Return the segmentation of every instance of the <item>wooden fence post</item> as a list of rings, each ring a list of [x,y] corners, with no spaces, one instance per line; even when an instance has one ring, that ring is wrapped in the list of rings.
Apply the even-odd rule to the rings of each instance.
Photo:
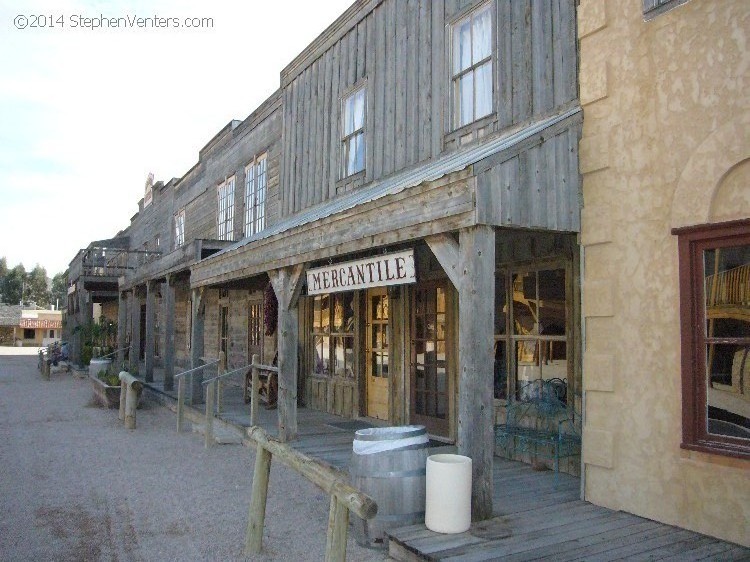
[[[330,507],[327,534],[325,562],[345,562],[346,558],[347,534],[349,518],[349,510],[335,495],[331,495]]]
[[[208,448],[213,445],[213,420],[214,414],[215,386],[216,380],[207,385],[206,394],[205,417],[205,447]]]
[[[178,378],[177,406],[177,431],[178,433],[182,431],[184,422],[184,413],[185,385],[184,381],[185,377],[183,376]]]
[[[120,389],[119,412],[118,417],[120,421],[124,421],[125,419],[126,402],[127,384],[124,380],[120,380]]]
[[[271,452],[256,442],[256,458],[253,478],[251,499],[245,545],[245,554],[249,556],[261,552],[269,479],[272,456]]]
[[[259,394],[258,396],[259,388],[259,370],[257,366],[259,363],[259,358],[258,354],[252,354],[252,361],[251,400],[251,426],[256,426],[258,418]]]

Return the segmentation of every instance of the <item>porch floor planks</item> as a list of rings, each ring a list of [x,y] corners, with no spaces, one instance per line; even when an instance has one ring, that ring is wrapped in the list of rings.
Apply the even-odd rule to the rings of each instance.
[[[412,560],[428,560],[475,561],[501,558],[510,561],[552,559],[556,561],[634,559],[691,562],[702,560],[739,560],[750,562],[750,549],[624,513],[598,507],[580,500],[580,479],[560,472],[556,481],[553,471],[536,472],[528,465],[496,457],[494,461],[495,510],[496,520],[512,532],[511,537],[490,539],[468,533],[456,535],[443,535],[427,530],[424,525],[413,525],[391,531],[394,543]],[[290,444],[298,451],[345,470],[350,462],[354,433],[328,424],[342,421],[341,417],[300,407],[298,411],[298,439]],[[221,417],[241,427],[249,427],[249,406],[242,401],[240,391],[227,387]],[[258,423],[272,435],[277,433],[277,411],[260,408]],[[174,398],[177,390],[165,392],[161,392]],[[155,368],[155,379],[161,375]],[[161,387],[161,380],[152,386]]]
[[[545,529],[519,533],[507,538],[488,541],[476,548],[470,549],[463,548],[442,552],[435,559],[456,562],[467,562],[479,560],[492,560],[502,556],[504,560],[514,555],[520,554],[541,546],[547,546],[577,538],[582,538],[591,533],[600,533],[615,529],[622,525],[621,517],[600,514],[595,517],[584,522],[573,521]]]

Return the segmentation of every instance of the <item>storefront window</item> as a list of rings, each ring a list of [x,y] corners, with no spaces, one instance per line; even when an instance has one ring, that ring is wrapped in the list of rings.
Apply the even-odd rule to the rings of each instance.
[[[495,290],[495,335],[494,396],[498,399],[507,399],[511,392],[515,391],[517,395],[530,382],[537,379],[559,379],[567,384],[568,368],[568,325],[566,291],[566,275],[564,267],[497,274]],[[514,380],[509,381],[508,372],[515,372]],[[512,355],[507,354],[510,348]]]
[[[321,375],[354,378],[354,294],[350,292],[319,295],[313,296],[313,322],[312,329],[314,358],[313,373]]]

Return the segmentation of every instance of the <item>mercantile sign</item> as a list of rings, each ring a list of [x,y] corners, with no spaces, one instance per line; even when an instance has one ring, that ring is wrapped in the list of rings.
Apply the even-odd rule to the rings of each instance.
[[[306,274],[307,280],[307,294],[310,295],[362,289],[373,287],[412,283],[416,282],[416,277],[413,250],[406,250],[398,253],[386,254],[370,258],[329,265],[308,270]]]
[[[22,318],[20,322],[20,327],[26,329],[62,329],[62,320],[50,320],[34,319]]]

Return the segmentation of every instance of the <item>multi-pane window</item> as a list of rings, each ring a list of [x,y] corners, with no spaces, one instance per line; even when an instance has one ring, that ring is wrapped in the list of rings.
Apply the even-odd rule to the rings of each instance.
[[[318,295],[313,297],[313,319],[312,328],[314,360],[313,370],[315,374],[353,378],[354,374],[354,294],[350,292]]]
[[[265,205],[267,186],[267,161],[266,154],[258,157],[245,168],[245,224],[244,231],[246,237],[257,233],[265,229]]]
[[[679,230],[680,295],[682,344],[683,448],[750,458],[750,220]]]
[[[179,248],[184,244],[185,240],[185,208],[176,213],[174,219],[175,232],[174,245],[175,249]]]
[[[260,347],[262,343],[263,311],[263,307],[262,302],[251,302],[248,306],[248,346],[251,348],[256,347]]]
[[[342,177],[347,177],[363,170],[365,155],[365,136],[364,131],[366,91],[363,87],[344,98],[342,104],[343,117],[342,122]]]
[[[220,184],[217,189],[218,202],[217,225],[217,238],[220,240],[233,240],[234,198],[235,180],[233,176]]]
[[[453,120],[455,128],[466,125],[492,112],[493,75],[492,60],[492,32],[490,3],[453,24],[452,29],[452,62]]]
[[[568,384],[568,323],[565,269],[561,267],[497,274],[495,288],[495,326],[494,397],[500,399],[506,399],[512,391],[520,392],[530,381],[557,379]],[[508,376],[509,372],[515,374],[510,381]]]

